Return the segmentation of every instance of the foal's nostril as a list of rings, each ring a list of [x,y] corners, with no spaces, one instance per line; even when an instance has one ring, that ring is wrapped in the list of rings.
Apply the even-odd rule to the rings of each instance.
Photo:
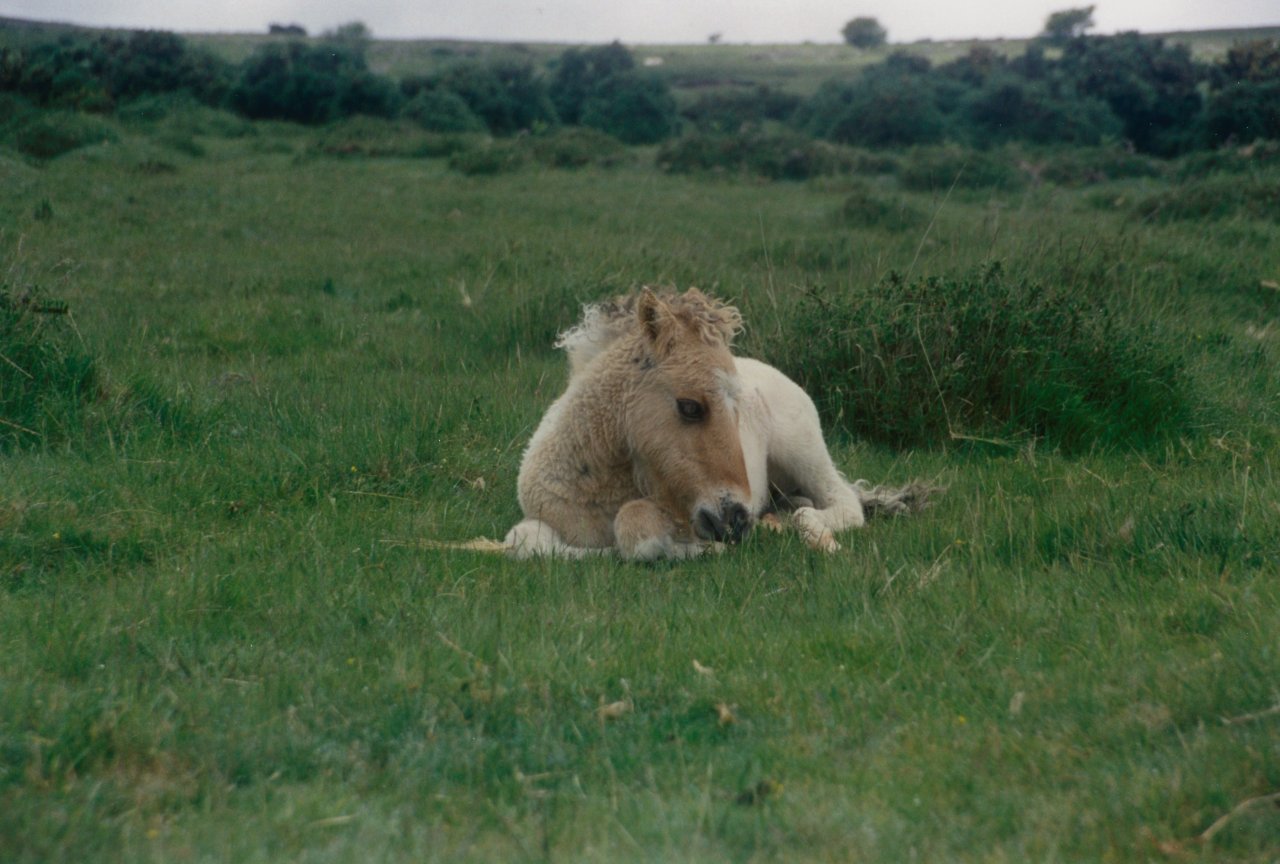
[[[734,502],[726,506],[723,511],[727,537],[730,542],[737,542],[744,538],[753,525],[750,514],[746,507],[739,503]]]
[[[698,508],[694,515],[693,525],[695,532],[700,539],[720,541],[725,538],[725,525],[721,517],[710,508],[704,506]]]

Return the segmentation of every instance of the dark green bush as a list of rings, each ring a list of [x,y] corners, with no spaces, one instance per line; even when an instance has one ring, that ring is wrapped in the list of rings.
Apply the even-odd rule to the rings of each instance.
[[[420,90],[404,104],[401,110],[401,116],[414,122],[426,130],[445,133],[465,133],[486,131],[485,125],[456,92],[442,88]]]
[[[148,94],[183,91],[209,104],[218,104],[225,98],[232,76],[232,67],[209,52],[191,47],[176,34],[160,31],[139,31],[127,34],[107,33],[96,36],[65,35],[58,39],[21,48],[9,47],[0,52],[0,90],[19,93],[42,105],[70,107],[96,111],[110,111],[117,103]]]
[[[1200,116],[1202,103],[1199,86],[1208,73],[1191,58],[1189,47],[1182,44],[1167,44],[1160,38],[1143,36],[1137,33],[1123,33],[1116,36],[1079,38],[1068,43],[1058,65],[1062,76],[1081,96],[1104,101],[1123,125],[1123,133],[1139,152],[1170,156],[1188,150],[1194,143],[1194,127]]]
[[[619,139],[628,144],[651,144],[659,142],[675,134],[680,124],[676,102],[664,80],[646,73],[630,72],[607,78],[597,86],[583,103],[580,122],[584,126],[596,129]]]
[[[751,88],[738,88],[701,95],[695,102],[681,110],[681,116],[692,124],[699,132],[708,133],[731,134],[760,126],[769,121],[781,122],[789,120],[795,113],[802,101],[800,97],[778,91],[764,85]]]
[[[548,91],[560,121],[568,125],[581,125],[585,105],[596,93],[603,83],[616,76],[628,75],[634,71],[635,63],[631,52],[617,41],[608,45],[585,48],[570,48],[558,58]]]
[[[433,87],[456,93],[493,135],[506,136],[552,126],[556,121],[556,115],[544,83],[530,64],[510,61],[491,63],[465,62],[454,65],[431,83]]]
[[[932,143],[942,140],[946,133],[946,119],[938,105],[936,88],[925,74],[914,71],[904,74],[866,74],[855,82],[830,81],[823,84],[815,94],[798,108],[795,117],[797,126],[810,135],[842,143],[870,147],[888,147]]]
[[[1244,82],[1230,85],[1213,94],[1206,107],[1205,126],[1209,144],[1215,146],[1231,143],[1247,144],[1258,139],[1280,140],[1280,76],[1276,80],[1258,83]]]
[[[1011,438],[1038,436],[1070,452],[1101,445],[1144,447],[1188,432],[1195,401],[1177,342],[1151,325],[1138,324],[1080,296],[1009,278],[997,264],[962,277],[909,280],[894,274],[879,284],[840,295],[815,291],[800,304],[779,365],[811,393],[831,425],[844,433],[894,445],[935,444],[969,436]]]
[[[1007,150],[975,150],[952,145],[914,148],[901,159],[898,175],[904,188],[917,191],[944,191],[950,188],[1012,190],[1020,188],[1026,181],[1026,176],[1018,167],[1016,158]]]
[[[34,116],[31,121],[17,130],[15,141],[17,149],[27,155],[42,159],[53,158],[82,147],[117,140],[118,136],[113,125],[95,116],[72,111],[49,111]]]
[[[981,146],[1017,140],[1038,144],[1096,145],[1106,138],[1119,136],[1122,130],[1120,123],[1105,103],[1097,99],[1061,96],[1043,82],[1027,81],[1010,76],[991,76],[979,87],[966,94],[960,109],[961,119],[970,141]]]
[[[0,285],[0,453],[17,447],[42,444],[63,438],[79,425],[84,406],[95,394],[97,376],[93,360],[72,338],[65,325],[65,306],[30,292],[17,292]]]
[[[230,105],[251,119],[277,119],[309,124],[319,124],[356,113],[390,117],[398,110],[399,92],[391,82],[369,72],[359,43],[337,41],[313,45],[294,40],[286,42],[272,42],[261,46],[240,67],[239,76],[230,93]]]

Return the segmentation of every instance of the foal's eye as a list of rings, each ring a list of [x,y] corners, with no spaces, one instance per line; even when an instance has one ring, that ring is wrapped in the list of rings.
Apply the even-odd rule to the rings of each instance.
[[[697,421],[702,419],[705,413],[705,409],[701,403],[695,400],[689,399],[677,399],[677,409],[681,417],[690,421]]]

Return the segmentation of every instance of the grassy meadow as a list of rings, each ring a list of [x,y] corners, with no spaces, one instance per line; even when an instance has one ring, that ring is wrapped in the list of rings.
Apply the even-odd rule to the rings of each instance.
[[[1280,371],[1280,223],[1268,206],[1280,169],[1241,158],[1165,164],[1156,175],[991,187],[943,180],[905,188],[894,175],[842,173],[802,182],[658,171],[652,150],[632,148],[616,166],[462,174],[432,140],[389,123],[358,126],[361,148],[331,146],[342,131],[256,123],[183,104],[107,122],[103,142],[39,162],[0,149],[0,278],[11,299],[32,290],[67,307],[40,320],[65,356],[92,360],[92,390],[79,400],[50,401],[6,434],[0,457],[0,861],[1275,861],[1280,847]],[[424,541],[502,535],[519,517],[514,485],[522,447],[566,376],[551,342],[584,302],[650,283],[700,287],[740,304],[748,325],[740,350],[787,367],[808,339],[814,295],[836,304],[896,273],[947,279],[996,261],[1013,277],[1096,299],[1176,351],[1191,408],[1180,426],[1147,441],[1063,448],[1050,439],[964,427],[910,448],[834,431],[832,453],[848,475],[885,483],[923,478],[949,487],[934,509],[915,519],[872,523],[827,557],[791,536],[759,533],[722,555],[669,567],[608,561],[523,561],[427,548]],[[866,201],[890,201],[921,219],[866,218]],[[1093,157],[1061,151],[1026,156],[1052,165]]]

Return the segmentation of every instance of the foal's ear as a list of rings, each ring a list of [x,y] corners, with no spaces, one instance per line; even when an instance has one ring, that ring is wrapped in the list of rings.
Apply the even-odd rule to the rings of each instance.
[[[650,289],[646,287],[641,290],[636,305],[636,311],[637,319],[648,341],[656,346],[659,342],[664,325],[671,314],[669,307]]]

